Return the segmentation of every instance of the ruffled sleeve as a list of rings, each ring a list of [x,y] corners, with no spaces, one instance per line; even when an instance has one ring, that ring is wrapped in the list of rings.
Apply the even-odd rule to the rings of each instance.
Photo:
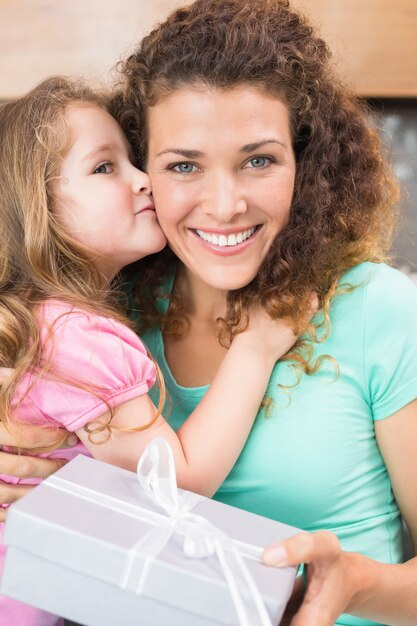
[[[23,400],[18,407],[18,418],[24,421],[38,424],[55,422],[73,432],[108,411],[109,406],[114,407],[131,399],[147,393],[155,381],[156,369],[143,344],[133,331],[115,320],[91,314],[58,302],[50,303],[41,308],[41,324],[45,360],[51,362],[41,377],[25,376],[18,394]]]

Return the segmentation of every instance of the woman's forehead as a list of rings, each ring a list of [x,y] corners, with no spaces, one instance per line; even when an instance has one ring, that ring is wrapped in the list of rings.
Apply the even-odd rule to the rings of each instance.
[[[245,134],[252,133],[278,132],[285,135],[289,135],[289,115],[287,107],[281,98],[251,85],[239,85],[232,88],[219,90],[201,86],[185,87],[176,90],[149,109],[148,126],[150,143],[156,140],[166,142],[178,136],[193,139],[199,136],[206,138],[209,133],[216,134],[221,127],[227,135],[234,129]],[[258,141],[255,136],[251,141]]]

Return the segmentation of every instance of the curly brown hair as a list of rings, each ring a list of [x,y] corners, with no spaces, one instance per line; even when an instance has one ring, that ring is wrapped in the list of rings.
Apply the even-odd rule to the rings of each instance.
[[[398,199],[398,188],[382,154],[380,142],[367,110],[335,75],[327,45],[314,31],[306,18],[292,8],[287,0],[197,0],[189,6],[177,10],[151,32],[120,68],[122,77],[113,101],[113,109],[134,148],[140,165],[146,165],[146,154],[148,109],[177,89],[197,85],[224,90],[240,85],[255,86],[279,98],[289,109],[294,149],[297,163],[295,189],[289,222],[276,238],[255,279],[243,288],[229,292],[227,317],[220,323],[230,336],[243,329],[249,304],[259,301],[273,317],[289,316],[296,326],[307,312],[311,290],[316,290],[326,315],[338,281],[344,271],[361,262],[385,260],[390,247]],[[146,319],[156,321],[152,305],[160,283],[170,270],[173,254],[166,250],[148,265],[141,284],[146,284],[152,297],[140,303]],[[179,305],[169,315],[178,321]]]

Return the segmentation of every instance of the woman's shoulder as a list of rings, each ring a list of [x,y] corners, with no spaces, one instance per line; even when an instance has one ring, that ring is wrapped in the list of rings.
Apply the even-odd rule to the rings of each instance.
[[[397,347],[407,344],[417,350],[417,286],[402,272],[384,263],[374,263],[366,262],[351,269],[343,275],[339,283],[341,297],[336,297],[332,306],[333,321],[338,321],[344,330],[348,330],[351,337],[357,337],[359,343],[365,342],[368,352],[377,350],[378,346],[386,346],[389,337],[395,340]]]
[[[387,332],[391,333],[396,332],[400,334],[414,333],[417,328],[417,286],[402,272],[384,263],[364,262],[350,269],[341,276],[335,296],[332,300],[330,313],[333,324],[350,333],[352,337],[358,337],[358,341],[363,335],[375,337],[381,336]]]
[[[401,271],[384,263],[364,262],[350,269],[342,275],[339,281],[339,286],[342,291],[347,290],[359,296],[366,295],[367,302],[382,299],[386,304],[391,301],[401,306],[405,303],[401,298],[417,302],[417,285],[410,280],[410,278]]]

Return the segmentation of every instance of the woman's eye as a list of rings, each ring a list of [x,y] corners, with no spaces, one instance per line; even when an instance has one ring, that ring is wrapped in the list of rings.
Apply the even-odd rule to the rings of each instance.
[[[93,174],[108,174],[112,172],[113,170],[113,164],[109,162],[106,162],[99,165],[94,169]]]
[[[177,163],[170,167],[173,171],[180,173],[191,173],[195,171],[196,167],[193,163],[188,162],[185,162],[181,163]]]
[[[254,157],[252,158],[247,162],[245,167],[260,169],[264,168],[271,164],[271,159],[267,157],[263,157],[259,156],[261,157]]]

